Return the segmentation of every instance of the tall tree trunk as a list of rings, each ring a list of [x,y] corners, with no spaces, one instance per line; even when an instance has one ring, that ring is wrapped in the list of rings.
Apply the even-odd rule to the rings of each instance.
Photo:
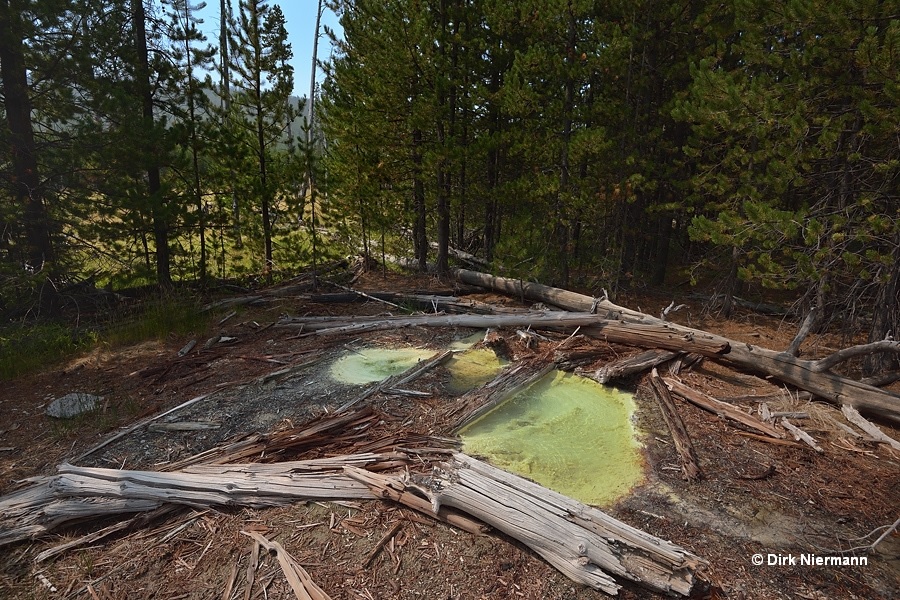
[[[574,96],[574,88],[575,84],[572,72],[575,60],[576,28],[576,22],[573,8],[570,2],[567,12],[566,72],[563,105],[562,142],[560,150],[560,171],[559,190],[556,198],[555,215],[553,238],[557,245],[554,250],[558,252],[559,260],[559,278],[563,287],[568,287],[570,274],[569,269],[569,225],[566,218],[567,208],[563,199],[569,193],[570,183],[570,160],[569,155],[573,124]]]
[[[33,126],[31,118],[32,109],[28,91],[28,82],[24,54],[23,33],[21,19],[25,8],[15,0],[0,0],[0,80],[2,80],[6,119],[10,134],[11,157],[13,170],[13,186],[17,205],[22,208],[25,243],[25,259],[29,267],[36,271],[41,270],[46,263],[52,263],[55,257],[50,234],[49,219],[39,172]]]
[[[427,260],[428,246],[426,228],[426,209],[425,194],[422,167],[422,131],[415,128],[412,133],[412,160],[414,168],[413,195],[415,215],[414,229],[413,233],[415,256],[418,262],[418,267],[421,272],[427,271]]]
[[[445,116],[450,118],[452,131],[453,107],[447,88],[453,85],[449,80],[453,73],[443,73],[436,75],[435,82],[438,111],[437,134],[440,156],[437,161],[436,173],[437,187],[437,245],[436,269],[439,274],[446,274],[449,270],[450,207],[450,178],[447,167],[448,134],[444,124]],[[447,27],[448,23],[447,0],[440,0],[440,38],[438,42],[438,52],[441,66],[446,66]]]
[[[324,8],[322,0],[318,0],[317,12],[314,35],[310,82],[310,90],[308,99],[309,105],[309,117],[307,135],[307,173],[310,192],[312,246],[313,281],[313,288],[317,288],[317,244],[316,211],[317,188],[315,178],[315,172],[313,163],[315,138],[314,123],[314,112],[317,66],[317,56],[321,19]]]
[[[161,192],[162,188],[159,163],[157,159],[159,149],[154,147],[152,139],[155,126],[152,89],[150,78],[149,55],[146,32],[146,16],[142,0],[132,0],[132,12],[137,58],[137,81],[142,104],[142,115],[148,138],[146,150],[148,189],[153,223],[157,279],[158,284],[162,287],[171,287],[170,260],[168,241],[168,227],[165,202]]]
[[[199,279],[202,284],[206,284],[207,274],[206,217],[203,202],[199,162],[199,137],[197,131],[197,124],[199,120],[196,110],[195,88],[193,74],[193,60],[189,37],[187,32],[191,22],[191,5],[189,1],[184,1],[185,33],[185,51],[188,107],[189,114],[190,142],[192,161],[194,191],[198,222],[200,249],[199,272]]]
[[[879,287],[874,304],[874,316],[868,339],[869,343],[883,340],[889,337],[896,339],[900,338],[900,230],[895,234],[892,261],[887,279]],[[881,353],[867,356],[863,365],[864,375],[869,376],[898,369],[900,365],[896,354]]]

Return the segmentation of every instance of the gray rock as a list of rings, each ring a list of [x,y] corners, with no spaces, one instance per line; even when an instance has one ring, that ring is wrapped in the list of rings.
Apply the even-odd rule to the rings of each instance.
[[[91,394],[83,393],[70,393],[51,402],[45,410],[46,414],[52,417],[59,418],[70,418],[97,409],[102,398]]]

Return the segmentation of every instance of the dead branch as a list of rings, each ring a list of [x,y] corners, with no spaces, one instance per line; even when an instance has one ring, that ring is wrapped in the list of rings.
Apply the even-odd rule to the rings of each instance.
[[[792,433],[797,441],[802,441],[819,453],[824,452],[824,451],[818,444],[814,438],[804,431],[794,425],[786,418],[782,418],[780,422],[783,427]]]
[[[891,352],[900,353],[900,341],[886,340],[854,346],[840,350],[824,358],[817,360],[812,363],[811,370],[815,373],[820,373],[828,371],[833,367],[852,358],[871,354],[879,352]]]
[[[813,307],[807,315],[798,332],[785,352],[790,355],[796,357],[799,355],[799,350],[802,343],[808,335],[816,319],[817,315],[816,307]]]
[[[715,414],[724,420],[739,423],[772,438],[780,439],[784,437],[777,429],[762,420],[752,416],[725,402],[718,400],[691,388],[671,378],[664,378],[662,382],[674,393],[697,406]]]
[[[667,388],[654,367],[650,377],[650,384],[659,405],[665,421],[672,435],[676,449],[681,461],[683,475],[686,480],[694,482],[698,481],[703,477],[692,442],[674,404]]]
[[[851,406],[844,405],[841,409],[846,419],[857,426],[878,442],[886,444],[897,450],[900,450],[900,443],[887,435],[879,428],[874,424],[870,422],[863,417]]]

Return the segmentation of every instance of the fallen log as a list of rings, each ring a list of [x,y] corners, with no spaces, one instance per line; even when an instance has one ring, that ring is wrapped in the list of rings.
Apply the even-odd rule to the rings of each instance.
[[[900,395],[835,374],[823,368],[827,363],[799,359],[784,352],[779,352],[722,337],[703,331],[671,323],[665,323],[672,338],[702,339],[711,345],[719,342],[726,350],[712,353],[697,350],[698,353],[745,371],[760,373],[809,392],[837,406],[848,404],[862,411],[900,422]],[[459,269],[455,273],[460,282],[483,287],[536,301],[546,302],[567,310],[595,312],[619,321],[624,328],[639,324],[643,326],[663,324],[658,318],[619,306],[604,298],[596,298],[561,289]],[[656,339],[635,336],[632,343],[637,346],[670,349],[686,349],[660,345]],[[606,338],[609,328],[582,327],[582,333]],[[874,347],[879,351],[892,348],[880,343]],[[846,354],[835,358],[845,359]]]
[[[546,312],[531,311],[523,313],[492,315],[418,315],[376,318],[368,320],[355,319],[351,322],[330,321],[282,321],[280,327],[301,327],[311,335],[332,335],[353,334],[409,327],[427,327],[512,328],[530,326],[534,328],[564,330],[580,327],[590,330],[594,336],[614,343],[714,355],[728,351],[728,340],[698,331],[683,333],[676,326],[663,322],[651,323],[629,322],[606,318],[592,313]]]
[[[596,509],[460,453],[455,453],[451,461],[418,482],[403,482],[399,477],[375,476],[379,485],[402,489],[412,487],[425,497],[425,511],[431,513],[451,508],[476,518],[525,544],[572,580],[613,595],[621,588],[614,577],[630,580],[658,592],[688,595],[702,587],[699,572],[707,565],[703,559],[680,547],[623,523]]]
[[[0,498],[0,546],[44,535],[64,525],[89,519],[149,511],[170,504],[205,508],[211,506],[248,506],[257,508],[279,506],[302,500],[346,500],[374,498],[368,487],[338,472],[345,465],[372,468],[408,464],[407,456],[395,453],[377,454],[366,453],[315,461],[295,461],[261,465],[208,465],[192,467],[192,471],[168,472],[140,471],[82,467],[65,464],[59,466],[57,476],[44,478],[33,485]]]

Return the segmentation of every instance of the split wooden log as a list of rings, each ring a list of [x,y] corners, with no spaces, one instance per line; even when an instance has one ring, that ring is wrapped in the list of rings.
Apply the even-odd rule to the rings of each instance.
[[[841,408],[843,414],[848,421],[856,425],[875,440],[881,443],[887,444],[896,450],[900,450],[900,443],[884,433],[883,431],[874,424],[870,422],[860,415],[858,411],[851,406],[846,405]]]
[[[822,368],[824,363],[799,359],[784,352],[779,352],[728,339],[699,330],[666,322],[672,338],[702,339],[711,344],[718,342],[726,349],[711,353],[706,350],[696,352],[742,370],[763,374],[812,393],[837,406],[848,404],[861,411],[900,422],[900,395],[835,374]],[[480,286],[517,297],[521,295],[531,300],[546,302],[571,311],[588,311],[620,320],[624,326],[654,324],[658,326],[661,322],[655,317],[619,306],[605,299],[599,299],[561,289],[459,269],[455,275],[461,283]],[[638,346],[682,350],[690,350],[657,344],[655,340],[635,336],[631,343]],[[608,332],[585,326],[581,332],[603,338]],[[880,352],[883,345],[877,345]],[[876,350],[869,347],[866,351]]]
[[[671,351],[654,349],[646,351],[634,356],[606,364],[592,373],[585,372],[584,375],[602,384],[615,380],[620,379],[649,370],[677,357],[680,353]]]
[[[349,466],[344,469],[344,473],[352,479],[367,486],[375,497],[396,502],[430,516],[436,519],[473,534],[483,535],[491,529],[483,523],[455,510],[434,506],[421,486],[412,483],[407,475],[401,476],[381,475],[359,468]]]
[[[672,435],[676,449],[681,461],[683,475],[686,480],[694,482],[699,481],[702,477],[702,472],[691,439],[670,395],[669,390],[663,382],[654,367],[649,380],[651,387],[659,405],[665,421]]]
[[[818,444],[814,438],[804,431],[794,425],[786,418],[782,418],[780,422],[785,429],[792,433],[797,441],[802,441],[816,451],[820,453],[824,451]]]
[[[689,387],[671,378],[664,378],[663,381],[669,390],[695,405],[715,414],[723,419],[736,422],[770,437],[780,439],[784,437],[777,429],[764,421],[742,411],[730,404],[716,399]]]
[[[700,573],[706,564],[704,560],[680,547],[623,523],[596,509],[457,452],[451,461],[435,471],[419,490],[430,499],[429,505],[439,509],[452,508],[476,518],[527,545],[573,581],[615,595],[620,587],[613,577],[630,580],[658,592],[688,595],[702,587]]]
[[[404,455],[366,453],[318,461],[298,461],[259,465],[230,465],[194,467],[198,472],[157,472],[78,467],[66,464],[60,465],[58,475],[42,479],[31,486],[0,498],[0,546],[44,535],[63,525],[88,519],[150,511],[169,503],[195,507],[230,506],[271,507],[308,499],[329,500],[373,499],[368,487],[338,472],[345,465],[372,468],[409,464]]]

